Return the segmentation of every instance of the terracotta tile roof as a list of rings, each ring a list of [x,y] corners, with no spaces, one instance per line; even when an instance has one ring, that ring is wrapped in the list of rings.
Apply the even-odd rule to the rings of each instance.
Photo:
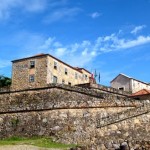
[[[41,56],[45,55],[44,56],[46,55],[43,53],[39,53],[41,54],[37,54],[31,57]]]
[[[81,69],[77,67],[74,67],[74,69],[82,73],[83,73]]]
[[[83,73],[82,69],[83,70],[89,73],[90,74],[92,73],[90,72],[84,68],[75,67],[73,68],[77,70],[82,73]]]
[[[41,54],[43,53],[32,56],[19,59],[13,60],[12,61],[13,63],[16,62],[29,59],[35,58],[48,56],[50,54]]]
[[[150,94],[150,90],[144,89],[141,90],[137,92],[132,94],[131,96],[132,96],[135,97],[133,96],[138,96]]]
[[[91,74],[89,71],[83,68],[74,67],[68,64],[53,56],[49,54],[40,53],[42,54],[38,54],[33,56],[20,59],[15,60],[11,61],[14,62],[12,63],[24,60],[29,59],[40,57],[43,57],[48,56],[53,58],[58,61],[71,68],[81,73],[82,73],[82,69],[83,69],[87,72]]]

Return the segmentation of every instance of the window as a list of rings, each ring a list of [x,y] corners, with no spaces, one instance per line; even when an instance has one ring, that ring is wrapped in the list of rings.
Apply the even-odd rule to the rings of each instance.
[[[57,83],[57,77],[55,76],[53,76],[53,83]]]
[[[35,79],[34,75],[29,75],[29,82],[34,82],[35,80]]]
[[[65,80],[63,78],[62,83],[63,84],[65,84]]]
[[[57,62],[54,62],[54,69],[57,69]]]
[[[82,76],[82,79],[84,79],[84,73]]]
[[[67,84],[71,86],[71,82],[67,82],[69,83]]]
[[[87,75],[85,75],[85,80],[87,80]]]
[[[75,79],[78,79],[78,75],[79,74],[75,73]]]
[[[124,91],[124,87],[121,87],[117,89],[120,89],[118,90]]]
[[[30,68],[35,68],[35,61],[30,61]]]
[[[69,74],[68,73],[68,71],[66,67],[65,69],[65,75]]]

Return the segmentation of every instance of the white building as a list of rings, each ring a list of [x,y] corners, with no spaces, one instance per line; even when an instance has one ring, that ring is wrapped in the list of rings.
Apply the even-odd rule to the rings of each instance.
[[[133,78],[128,76],[124,74],[119,74],[118,76],[114,78],[111,82],[111,87],[121,90],[129,92],[134,93],[140,90],[145,89],[150,90],[150,84],[144,82]]]

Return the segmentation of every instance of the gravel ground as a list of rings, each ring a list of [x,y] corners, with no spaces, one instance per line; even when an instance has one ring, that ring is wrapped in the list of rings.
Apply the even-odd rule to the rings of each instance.
[[[12,145],[14,146],[10,145],[12,146],[8,145],[6,146],[0,146],[0,150],[62,150],[64,149],[60,149],[46,148],[40,148],[35,146],[27,145]]]

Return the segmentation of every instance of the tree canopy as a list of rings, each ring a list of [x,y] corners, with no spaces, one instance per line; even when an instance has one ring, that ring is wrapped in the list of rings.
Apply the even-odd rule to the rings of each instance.
[[[0,75],[0,87],[4,87],[12,85],[11,84],[11,79],[2,75]]]

